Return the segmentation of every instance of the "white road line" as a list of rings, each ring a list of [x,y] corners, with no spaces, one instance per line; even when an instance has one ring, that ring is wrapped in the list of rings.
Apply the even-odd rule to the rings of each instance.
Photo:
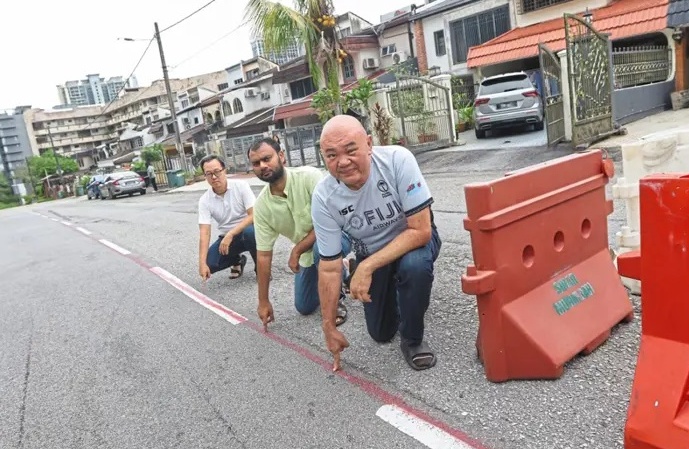
[[[93,234],[89,231],[81,227],[76,227],[75,229],[80,232],[86,235],[90,235]]]
[[[52,221],[56,222],[60,221],[59,220],[55,218],[51,218]]]
[[[123,255],[129,255],[132,253],[131,252],[107,240],[103,239],[102,238],[99,242]]]
[[[214,301],[205,295],[199,292],[175,276],[160,267],[154,267],[149,270],[183,293],[188,297],[207,309],[213,312],[233,325],[239,324],[247,320],[246,318],[241,315]]]
[[[376,412],[376,416],[382,419],[404,433],[412,437],[426,446],[432,449],[475,449],[474,447],[460,440],[439,428],[405,411],[399,407],[394,405],[384,405]]]
[[[61,221],[61,223],[67,226],[72,226],[72,223],[65,221]]]

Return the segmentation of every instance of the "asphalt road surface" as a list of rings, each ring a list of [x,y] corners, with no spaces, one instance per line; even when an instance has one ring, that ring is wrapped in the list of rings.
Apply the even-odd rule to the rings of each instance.
[[[323,344],[319,313],[304,318],[293,309],[292,276],[286,264],[291,245],[282,238],[275,253],[271,294],[277,320],[265,335],[255,312],[257,295],[252,261],[241,279],[231,281],[225,273],[216,273],[204,287],[198,276],[196,206],[200,193],[158,194],[104,201],[65,200],[1,212],[0,220],[0,267],[3,276],[0,312],[0,448],[426,448],[493,449],[623,449],[623,430],[638,347],[640,320],[616,327],[609,341],[591,355],[568,362],[563,377],[555,381],[514,381],[498,384],[487,381],[474,349],[477,328],[476,299],[461,293],[460,277],[472,257],[469,237],[462,224],[465,211],[462,188],[466,183],[493,179],[510,170],[546,160],[562,153],[534,149],[418,156],[436,201],[433,209],[443,242],[426,326],[428,343],[436,350],[438,365],[429,371],[415,372],[406,365],[399,351],[398,338],[389,344],[376,344],[366,334],[362,306],[349,300],[349,321],[341,327],[352,345],[343,354],[343,372],[332,374],[330,356]],[[618,204],[608,224],[611,238],[622,223],[625,211]],[[638,318],[638,298],[634,298]]]

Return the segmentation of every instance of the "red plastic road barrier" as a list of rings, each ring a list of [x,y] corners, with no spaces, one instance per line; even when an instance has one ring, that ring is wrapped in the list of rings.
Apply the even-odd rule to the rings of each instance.
[[[630,321],[633,317],[632,306],[611,258],[608,248],[607,215],[612,212],[612,201],[606,200],[605,187],[614,171],[611,161],[598,150],[569,156],[511,173],[498,180],[464,186],[467,210],[464,226],[470,232],[474,264],[468,266],[466,274],[462,276],[462,290],[478,297],[479,329],[476,346],[488,379],[496,383],[512,379],[552,379],[562,376],[565,363],[580,353],[589,354],[609,337],[611,328],[621,321]]]
[[[642,335],[625,430],[625,449],[689,449],[689,176],[655,174],[641,179],[639,185],[641,222],[640,231],[642,235],[640,251],[625,253],[618,257],[618,272],[626,277],[641,280],[642,308]]]

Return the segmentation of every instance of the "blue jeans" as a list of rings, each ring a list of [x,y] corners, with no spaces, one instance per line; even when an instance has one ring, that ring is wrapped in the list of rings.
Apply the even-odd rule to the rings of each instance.
[[[256,245],[253,224],[246,227],[239,235],[234,237],[230,245],[229,250],[227,255],[220,255],[219,248],[223,235],[219,236],[215,243],[210,246],[207,256],[206,262],[210,269],[211,273],[214,273],[229,268],[229,267],[239,265],[240,261],[240,255],[245,252],[249,252],[256,266]]]
[[[401,337],[413,344],[422,343],[424,332],[424,317],[429,304],[434,275],[434,263],[438,256],[442,243],[436,229],[433,225],[431,240],[424,246],[411,251],[389,265],[379,268],[373,273],[370,294],[372,301],[364,304],[365,319],[370,336],[377,342],[389,342],[399,329]]]
[[[313,249],[314,263],[311,267],[300,267],[300,271],[295,276],[294,288],[295,302],[295,307],[298,312],[303,315],[308,315],[317,310],[320,304],[318,290],[318,265],[320,257],[318,251],[317,243],[314,243]],[[342,252],[344,258],[351,250],[351,244],[349,238],[344,234],[342,234]],[[343,270],[343,281],[345,274]]]

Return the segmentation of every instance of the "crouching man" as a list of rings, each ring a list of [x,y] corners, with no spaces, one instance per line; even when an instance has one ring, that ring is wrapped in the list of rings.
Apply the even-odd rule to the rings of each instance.
[[[321,170],[309,166],[295,168],[285,167],[285,155],[278,143],[272,139],[265,139],[255,142],[247,153],[257,177],[267,183],[259,195],[255,205],[254,222],[257,247],[258,287],[258,314],[265,327],[274,320],[274,312],[269,297],[269,288],[274,246],[277,238],[281,235],[287,238],[294,244],[287,265],[295,275],[294,286],[294,302],[296,310],[303,315],[313,314],[320,305],[318,293],[318,253],[311,215],[311,201],[314,188],[323,177]],[[347,310],[344,303],[345,293],[340,291],[335,320],[336,327],[347,320]],[[342,236],[342,249],[345,255],[349,253],[349,241]]]
[[[199,274],[203,280],[207,280],[213,273],[230,268],[230,279],[236,279],[242,276],[247,260],[243,253],[248,252],[256,264],[256,244],[254,235],[253,212],[255,197],[247,181],[236,180],[228,181],[225,169],[225,164],[218,156],[208,155],[201,160],[200,165],[208,182],[211,187],[200,197],[198,205],[198,220],[200,232],[199,245]],[[217,223],[219,235],[218,239],[210,246],[212,220]]]
[[[415,370],[429,369],[436,364],[436,357],[424,340],[424,317],[429,304],[434,274],[434,267],[441,245],[431,210],[433,199],[413,154],[405,148],[397,146],[373,147],[371,138],[357,120],[350,116],[337,115],[323,127],[320,143],[322,156],[330,173],[316,186],[312,202],[312,215],[320,257],[319,274],[319,290],[323,319],[322,326],[327,346],[335,358],[334,371],[340,368],[340,352],[350,344],[335,325],[338,298],[340,293],[342,262],[341,232],[348,234],[357,259],[357,267],[350,281],[350,296],[363,302],[368,333],[376,342],[389,342],[399,329],[401,338],[401,351],[407,363]]]

